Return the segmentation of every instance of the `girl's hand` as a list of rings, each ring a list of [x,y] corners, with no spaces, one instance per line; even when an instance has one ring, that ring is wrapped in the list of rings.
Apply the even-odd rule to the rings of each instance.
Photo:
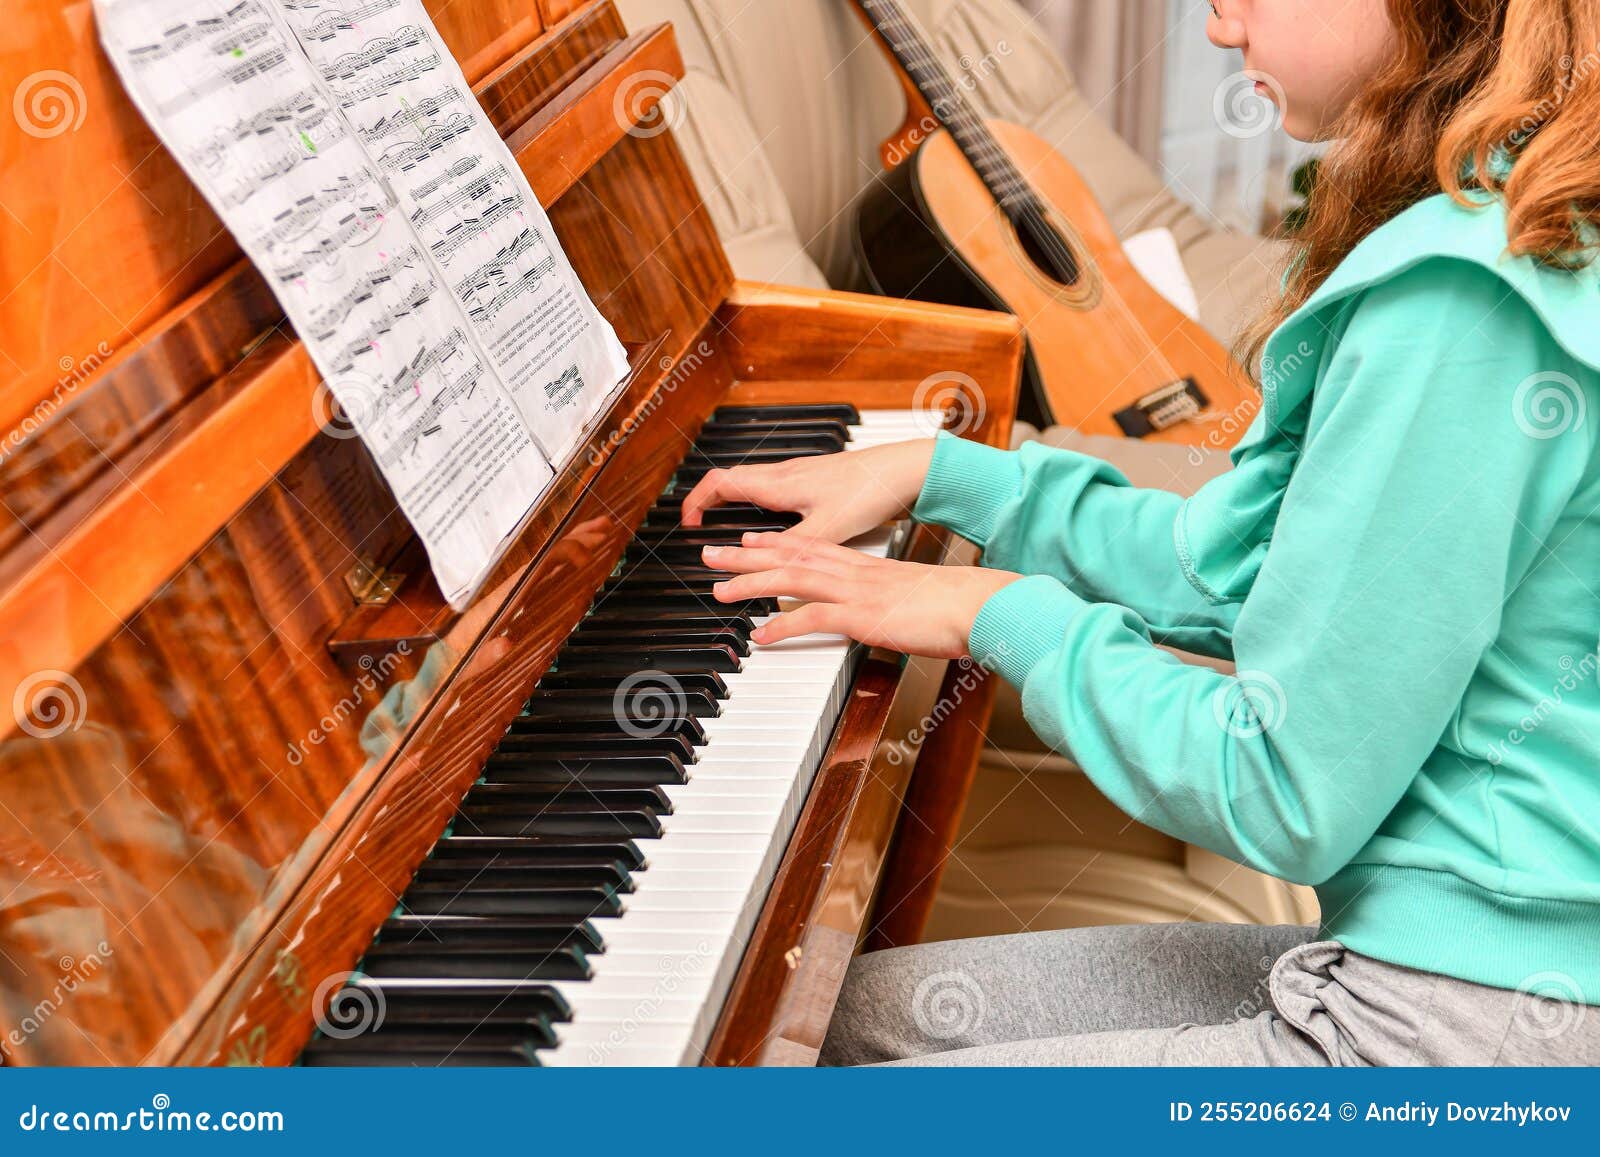
[[[719,601],[728,602],[761,596],[803,599],[806,605],[779,615],[751,635],[755,643],[768,644],[815,632],[840,633],[862,642],[900,652],[942,658],[966,656],[971,629],[982,607],[993,594],[1022,576],[974,567],[931,566],[878,558],[821,540],[800,538],[792,531],[782,534],[746,534],[743,546],[706,548],[703,555],[707,565],[736,574],[712,588]]]
[[[782,463],[750,465],[710,471],[683,501],[681,518],[684,527],[700,527],[704,510],[727,503],[748,502],[768,509],[802,514],[802,520],[787,533],[800,538],[842,542],[909,514],[920,493],[932,459],[935,441],[924,439],[851,452],[793,459]]]

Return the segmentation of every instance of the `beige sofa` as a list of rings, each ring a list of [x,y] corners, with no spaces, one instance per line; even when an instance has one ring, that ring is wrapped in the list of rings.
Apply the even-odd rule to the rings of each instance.
[[[903,120],[904,106],[895,76],[845,0],[617,0],[624,17],[635,28],[665,20],[674,23],[689,73],[668,103],[668,115],[740,277],[794,284],[860,289],[864,283],[850,244],[853,204],[879,170],[878,146]],[[1046,753],[1028,730],[1009,688],[997,710],[977,787],[929,934],[935,938],[1103,922],[1165,919],[1294,920],[1309,916],[1307,895],[1133,824],[1117,813],[1067,760]],[[1172,232],[1200,305],[1201,322],[1228,341],[1268,291],[1279,257],[1272,242],[1212,226],[1165,187],[1157,173],[1121,140],[1079,94],[1060,59],[1011,0],[904,0],[948,66],[985,59],[996,67],[974,70],[971,98],[986,115],[1024,124],[1050,141],[1080,169],[1122,237],[1163,226]],[[1116,461],[1137,483],[1192,490],[1216,467],[1194,468],[1185,452],[1050,430],[1045,440],[1079,446]]]

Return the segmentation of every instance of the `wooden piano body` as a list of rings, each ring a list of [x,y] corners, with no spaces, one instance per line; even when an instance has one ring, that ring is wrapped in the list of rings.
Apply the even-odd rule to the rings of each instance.
[[[348,974],[557,647],[576,623],[703,420],[719,402],[845,400],[867,409],[918,405],[931,375],[956,372],[979,384],[967,437],[1005,444],[1024,350],[1016,322],[999,315],[736,283],[657,102],[683,70],[669,26],[629,34],[606,0],[430,0],[428,7],[551,216],[580,276],[629,349],[633,375],[572,468],[530,516],[486,592],[462,615],[449,610],[363,446],[335,421],[312,367],[264,284],[125,98],[79,2],[24,0],[8,18],[27,51],[9,55],[4,90],[53,83],[69,104],[60,122],[40,103],[1,139],[0,465],[0,691],[12,709],[0,716],[0,1043],[6,1064],[284,1064],[296,1059],[336,978]],[[810,1063],[852,952],[869,930],[879,944],[914,935],[960,805],[987,699],[972,693],[911,760],[908,745],[957,666],[873,653],[864,663],[720,1020],[708,1063]],[[934,560],[949,544],[919,529],[910,552]],[[894,844],[907,786],[920,803]]]

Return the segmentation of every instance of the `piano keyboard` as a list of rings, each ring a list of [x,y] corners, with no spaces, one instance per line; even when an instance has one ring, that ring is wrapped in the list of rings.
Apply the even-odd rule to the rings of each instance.
[[[671,1065],[699,1063],[848,694],[857,648],[842,636],[815,636],[762,647],[748,634],[777,609],[770,599],[732,606],[716,603],[699,550],[709,542],[736,543],[744,531],[792,526],[795,517],[741,505],[708,512],[703,529],[681,528],[677,506],[694,482],[714,467],[860,449],[931,434],[928,413],[817,406],[723,408],[715,412],[608,581],[509,730],[379,935],[301,1059],[311,1065]],[[881,556],[893,550],[895,532],[885,528],[851,544]]]

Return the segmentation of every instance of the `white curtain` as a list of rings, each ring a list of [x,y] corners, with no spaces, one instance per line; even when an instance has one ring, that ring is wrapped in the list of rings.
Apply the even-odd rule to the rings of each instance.
[[[1062,54],[1086,98],[1141,155],[1156,164],[1161,157],[1164,45],[1168,31],[1168,0],[1020,0],[1034,15],[1040,28]]]

